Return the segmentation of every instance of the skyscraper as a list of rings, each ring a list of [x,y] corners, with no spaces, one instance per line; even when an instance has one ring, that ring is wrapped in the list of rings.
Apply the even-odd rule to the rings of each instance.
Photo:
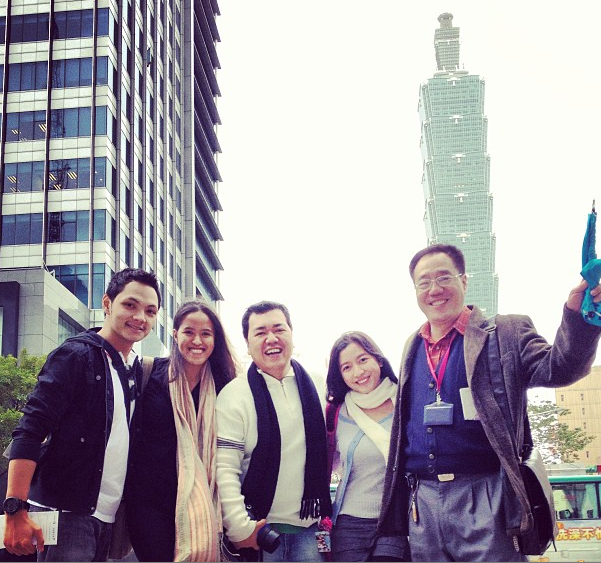
[[[438,243],[455,244],[465,253],[468,278],[466,302],[476,304],[488,315],[496,315],[498,306],[498,277],[495,273],[495,236],[492,232],[493,201],[490,191],[490,158],[487,152],[487,118],[484,114],[485,81],[480,77],[460,68],[459,28],[452,25],[453,14],[444,13],[439,16],[440,28],[435,31],[434,42],[437,66],[434,76],[421,85],[419,99],[419,114],[421,122],[421,135],[420,144],[423,160],[422,184],[425,200],[424,221],[429,245]]]
[[[15,354],[24,347],[32,354],[47,353],[69,335],[102,322],[101,298],[111,274],[124,267],[141,267],[157,272],[164,304],[157,323],[155,343],[169,344],[174,309],[184,297],[201,296],[214,303],[222,299],[218,284],[218,271],[222,269],[218,254],[220,204],[217,187],[221,179],[215,158],[220,149],[216,129],[220,119],[215,100],[220,94],[215,72],[220,66],[215,44],[220,40],[215,20],[220,11],[216,0],[87,0],[72,2],[0,0],[0,85],[2,92],[0,150],[0,335],[2,354]]]

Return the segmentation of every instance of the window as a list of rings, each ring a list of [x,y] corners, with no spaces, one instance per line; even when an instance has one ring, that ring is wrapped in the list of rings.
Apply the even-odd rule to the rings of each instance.
[[[93,240],[106,240],[114,246],[114,227],[115,221],[107,210],[103,209],[94,210],[93,219]]]
[[[95,131],[96,135],[106,135],[114,145],[116,142],[116,119],[110,110],[105,106],[96,106],[95,127]]]
[[[49,37],[49,13],[38,13],[36,14],[29,14],[12,16],[10,23],[10,42],[13,43],[47,41]],[[4,26],[2,26],[2,42],[4,42]]]
[[[42,62],[20,63],[10,64],[10,71],[8,75],[8,91],[10,92],[46,89],[47,85],[47,62],[41,61]]]
[[[45,120],[45,111],[33,111],[7,114],[6,119],[7,126],[6,137],[6,142],[41,140],[45,138],[46,125]]]
[[[142,118],[136,110],[135,114],[134,127],[134,133],[139,142],[143,144],[145,130],[144,126],[144,122]]]
[[[91,107],[82,107],[80,108],[68,108],[51,110],[51,138],[65,138],[87,136],[91,134]]]
[[[136,163],[136,183],[140,186],[144,186],[143,181],[144,167],[141,161],[136,157],[135,159]]]
[[[131,200],[131,190],[123,183],[121,183],[120,194],[120,209],[130,218]]]
[[[6,163],[4,174],[4,192],[7,193],[42,191],[44,178],[44,161],[27,161],[16,163]]]
[[[94,179],[94,187],[105,187],[112,192],[114,187],[116,172],[110,161],[109,161],[104,157],[96,157],[94,161],[95,162]]]
[[[594,519],[599,518],[599,510],[597,500],[596,485],[593,483],[558,483],[552,485],[555,509],[559,520],[574,519]]]
[[[129,92],[125,86],[125,84],[122,84],[121,91],[121,109],[127,118],[128,122],[131,118],[131,109],[132,105],[131,100],[131,96]]]
[[[121,138],[121,158],[128,168],[131,169],[131,164],[132,157],[131,144],[124,131],[122,131]]]
[[[90,86],[92,83],[92,58],[62,59],[54,60],[52,64],[52,84],[54,88],[63,88],[85,86]],[[98,59],[97,76],[100,84],[107,84],[107,57],[101,57]]]
[[[92,266],[92,308],[97,309],[102,309],[102,300],[108,280],[112,277],[113,272],[109,267],[104,264],[98,263],[94,263]]]
[[[136,229],[139,233],[143,235],[144,219],[143,209],[137,203],[135,206],[134,225]]]
[[[96,73],[96,77],[97,85],[105,85],[109,84],[109,63],[108,57],[98,57],[97,60]],[[112,62],[111,64],[111,75],[112,73]],[[83,60],[88,60],[86,59],[80,59]],[[91,57],[89,60],[91,61]],[[110,84],[112,86],[114,84]]]
[[[98,11],[98,36],[108,36],[114,44],[115,36],[115,30],[116,22],[113,16],[110,12],[108,8],[99,8]]]
[[[6,23],[6,18],[7,17],[4,16],[0,17],[0,44],[4,44],[5,43]]]
[[[89,240],[89,211],[66,211],[62,212],[52,212],[48,214],[48,230],[47,235],[49,243],[67,242],[84,241]]]
[[[75,10],[56,12],[54,16],[54,21],[55,39],[68,39],[86,37],[92,37],[93,31],[93,9]],[[98,20],[99,26],[98,35],[109,35],[108,8],[103,8],[98,10],[99,14]]]
[[[68,338],[75,335],[84,330],[84,328],[67,316],[63,311],[59,310],[58,321],[58,344],[61,344]]]
[[[160,220],[163,224],[165,221],[165,206],[163,198],[160,195],[159,198],[158,215]]]
[[[130,246],[130,239],[122,229],[121,233],[120,242],[120,255],[121,253],[120,259],[129,266]]]
[[[148,219],[146,222],[146,230],[148,237],[147,235],[146,241],[151,250],[154,251],[155,247],[154,236],[154,226]]]
[[[5,215],[2,218],[2,246],[28,244],[37,244],[42,242],[42,213],[35,213],[33,214]]]
[[[147,188],[146,193],[147,200],[150,206],[150,207],[154,207],[155,201],[155,193],[154,182],[150,179],[148,179],[148,184]]]
[[[90,187],[90,161],[87,157],[80,159],[65,159],[53,160],[49,162],[49,189],[59,190],[64,189],[86,189]],[[99,161],[105,159],[95,159]]]
[[[102,209],[98,210],[94,210],[93,219],[93,240],[105,240],[106,238],[107,226],[106,222],[107,214],[106,210]]]
[[[88,300],[88,285],[89,277],[87,264],[80,264],[76,265],[69,265],[49,266],[49,269],[54,269],[56,279],[83,303],[87,306]]]

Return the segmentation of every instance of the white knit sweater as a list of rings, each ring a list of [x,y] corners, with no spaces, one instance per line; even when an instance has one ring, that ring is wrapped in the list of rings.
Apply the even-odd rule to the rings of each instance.
[[[223,523],[230,540],[237,542],[248,538],[254,530],[254,522],[248,517],[241,492],[241,485],[246,475],[252,454],[258,440],[256,411],[252,394],[245,374],[228,383],[217,397],[216,408],[218,442],[217,457],[217,481],[222,508]],[[290,524],[297,526],[307,527],[315,523],[314,519],[300,520],[299,515],[304,486],[304,475],[306,451],[304,425],[300,397],[294,372],[290,371],[281,381],[263,374],[278,417],[281,437],[281,456],[280,469],[273,503],[267,518],[267,522]],[[324,398],[324,385],[312,376],[323,406]]]

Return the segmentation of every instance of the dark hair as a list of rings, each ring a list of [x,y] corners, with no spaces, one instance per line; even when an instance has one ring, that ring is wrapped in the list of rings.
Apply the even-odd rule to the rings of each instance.
[[[288,325],[292,330],[292,324],[290,318],[290,314],[286,306],[280,303],[271,301],[262,301],[248,307],[245,312],[242,318],[242,325],[243,335],[246,341],[248,341],[249,323],[250,316],[253,314],[263,314],[276,309],[282,311]]]
[[[331,350],[326,381],[328,402],[339,403],[343,402],[346,394],[351,390],[345,382],[340,371],[339,361],[341,352],[352,343],[355,343],[363,348],[366,352],[374,357],[381,365],[381,378],[389,377],[394,383],[398,383],[398,379],[394,373],[390,363],[372,338],[360,331],[351,331],[343,334],[336,340]]]
[[[158,306],[160,309],[161,303],[161,296],[157,279],[155,274],[138,268],[126,268],[115,273],[111,278],[105,292],[112,302],[118,294],[122,292],[125,286],[129,283],[134,281],[151,287],[156,292],[158,299]]]
[[[175,314],[173,321],[173,329],[178,330],[185,318],[191,313],[202,312],[208,316],[213,326],[214,332],[214,348],[208,360],[210,365],[217,394],[230,381],[236,377],[236,367],[237,363],[233,353],[232,348],[217,313],[204,301],[196,299],[186,301],[180,305]],[[173,337],[171,346],[170,361],[174,377],[180,377],[184,372],[184,365],[185,361],[179,349],[177,341]]]
[[[442,253],[449,256],[453,262],[459,273],[464,274],[466,273],[465,258],[463,252],[457,247],[453,245],[441,244],[434,244],[423,249],[416,253],[410,262],[409,267],[409,272],[412,279],[413,279],[414,271],[418,262],[425,256],[438,253]]]

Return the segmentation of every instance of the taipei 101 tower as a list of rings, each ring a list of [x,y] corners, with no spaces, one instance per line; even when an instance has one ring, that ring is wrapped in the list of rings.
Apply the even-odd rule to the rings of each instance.
[[[460,53],[459,28],[453,26],[453,14],[443,13],[437,18],[441,26],[435,30],[434,41],[437,70],[432,77],[421,85],[419,97],[419,115],[421,123],[421,135],[420,144],[423,161],[422,185],[425,201],[424,221],[429,245],[440,243],[457,245],[465,254],[468,283],[466,303],[478,305],[487,316],[496,314],[498,306],[498,277],[495,273],[495,256],[496,238],[492,231],[493,200],[490,191],[490,158],[487,151],[487,136],[488,120],[484,113],[485,80],[479,76],[471,74],[460,66]]]

